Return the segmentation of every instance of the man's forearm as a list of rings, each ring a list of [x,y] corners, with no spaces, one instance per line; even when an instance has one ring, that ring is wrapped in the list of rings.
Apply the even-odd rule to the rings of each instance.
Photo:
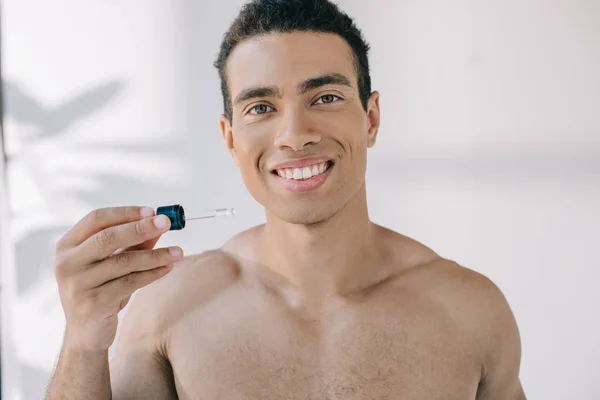
[[[85,352],[63,346],[55,372],[46,395],[46,400],[97,400],[111,399],[110,373],[109,372],[108,351],[94,352]]]

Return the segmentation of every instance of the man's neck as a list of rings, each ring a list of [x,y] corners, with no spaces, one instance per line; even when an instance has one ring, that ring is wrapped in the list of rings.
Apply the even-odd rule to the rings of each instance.
[[[272,215],[267,215],[267,222],[262,232],[261,248],[259,258],[270,268],[285,278],[297,291],[314,296],[325,296],[345,293],[358,289],[373,272],[371,268],[379,264],[381,253],[378,249],[377,228],[369,219],[366,202],[366,194],[364,185],[337,215],[321,223],[306,225],[288,223]]]

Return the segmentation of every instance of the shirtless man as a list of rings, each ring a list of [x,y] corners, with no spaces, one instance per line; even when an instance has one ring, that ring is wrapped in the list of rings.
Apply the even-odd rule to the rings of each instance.
[[[180,248],[152,250],[160,236],[169,229],[169,220],[142,206],[95,210],[71,229],[57,244],[56,274],[67,323],[61,355],[46,398],[51,399],[242,399],[340,399],[515,400],[526,399],[519,380],[520,338],[513,314],[500,290],[485,277],[442,257],[416,241],[371,222],[367,213],[365,178],[367,149],[375,144],[380,122],[379,94],[370,90],[366,45],[352,21],[326,0],[257,0],[245,7],[224,39],[217,65],[222,76],[225,112],[221,119],[222,135],[249,191],[265,207],[266,223],[236,235],[219,249],[184,258]],[[114,358],[109,361],[108,350],[115,338],[119,313],[138,289],[123,320]]]

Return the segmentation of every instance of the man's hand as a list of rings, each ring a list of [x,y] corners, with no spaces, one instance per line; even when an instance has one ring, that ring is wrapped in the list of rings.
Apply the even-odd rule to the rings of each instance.
[[[55,273],[58,284],[61,301],[66,317],[65,347],[84,352],[98,352],[108,350],[115,338],[118,321],[118,312],[124,308],[135,291],[159,279],[171,271],[174,262],[183,258],[183,251],[177,247],[152,250],[161,236],[170,229],[170,220],[164,215],[154,216],[154,210],[148,207],[117,207],[94,210],[74,226],[57,244]]]

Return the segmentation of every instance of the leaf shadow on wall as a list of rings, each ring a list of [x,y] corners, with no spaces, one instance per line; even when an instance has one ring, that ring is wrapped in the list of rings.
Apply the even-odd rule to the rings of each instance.
[[[19,125],[26,126],[31,134],[24,139],[23,151],[8,155],[9,168],[18,161],[21,168],[26,168],[26,174],[34,183],[39,192],[43,194],[43,202],[49,210],[59,209],[63,200],[68,199],[70,203],[76,203],[91,211],[98,204],[109,206],[127,203],[128,195],[132,193],[143,198],[166,186],[159,181],[148,182],[133,171],[124,168],[117,172],[99,166],[92,168],[65,168],[49,171],[44,165],[43,158],[31,159],[28,150],[43,142],[62,141],[77,138],[77,131],[69,128],[85,119],[93,116],[114,102],[125,87],[124,81],[113,81],[93,87],[55,107],[46,107],[31,94],[23,90],[15,83],[5,82],[3,86],[6,102],[5,117],[11,118]],[[41,279],[47,278],[52,267],[57,239],[71,228],[72,224],[58,222],[32,229],[21,237],[15,244],[17,292],[21,297]],[[108,141],[91,145],[79,141],[69,146],[70,153],[80,155],[117,154],[135,161],[139,157],[159,159],[166,154],[176,155],[181,145],[178,139],[158,144]],[[62,187],[55,182],[68,176],[91,183],[90,185]],[[53,304],[55,299],[50,298],[43,302],[45,308]]]

